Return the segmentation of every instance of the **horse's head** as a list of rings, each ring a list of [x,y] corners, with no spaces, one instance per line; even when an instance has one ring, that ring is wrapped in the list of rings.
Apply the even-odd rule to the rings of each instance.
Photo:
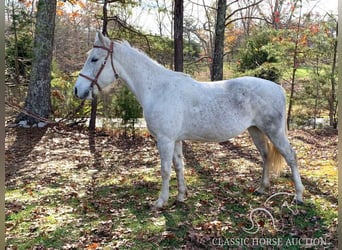
[[[95,39],[94,45],[91,51],[89,52],[88,57],[76,81],[74,88],[74,93],[76,97],[83,99],[90,99],[100,91],[107,86],[114,82],[118,77],[114,67],[113,56],[113,49],[114,43],[104,36],[99,32],[97,32]]]

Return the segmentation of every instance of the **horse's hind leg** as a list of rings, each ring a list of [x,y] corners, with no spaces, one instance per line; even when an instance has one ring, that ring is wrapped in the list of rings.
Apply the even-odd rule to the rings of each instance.
[[[258,194],[263,194],[268,189],[270,185],[269,174],[269,167],[267,164],[267,147],[264,134],[256,127],[252,127],[248,128],[248,131],[253,140],[254,143],[261,155],[263,163],[262,179],[261,184],[257,189],[256,192]]]
[[[177,200],[181,202],[184,202],[184,197],[186,193],[186,185],[184,177],[184,171],[183,173],[184,167],[183,158],[182,147],[182,143],[181,141],[177,141],[175,144],[174,152],[173,157],[173,162],[175,169],[177,177],[178,187],[178,193]]]
[[[296,199],[298,203],[303,203],[303,195],[304,187],[302,183],[297,164],[297,159],[295,151],[292,148],[288,140],[285,129],[280,129],[272,133],[268,133],[268,136],[271,141],[279,152],[285,159],[287,163],[290,167],[292,172],[293,180],[295,185],[296,195]]]

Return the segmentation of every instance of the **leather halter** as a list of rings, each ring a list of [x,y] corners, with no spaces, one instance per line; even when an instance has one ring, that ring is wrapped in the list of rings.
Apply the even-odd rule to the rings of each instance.
[[[93,48],[99,48],[107,51],[107,54],[104,61],[101,66],[98,72],[94,78],[91,77],[80,73],[79,76],[86,78],[86,79],[91,81],[90,88],[93,89],[93,86],[96,85],[99,91],[103,91],[98,83],[98,79],[108,60],[109,56],[111,57],[111,64],[114,74],[114,75],[117,80],[119,76],[116,71],[113,62],[113,57],[112,59],[114,43],[112,41],[109,48],[102,46],[94,45]]]

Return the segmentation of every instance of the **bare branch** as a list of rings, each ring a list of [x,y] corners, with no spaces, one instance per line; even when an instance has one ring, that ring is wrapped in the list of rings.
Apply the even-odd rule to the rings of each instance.
[[[110,21],[114,21],[122,27],[127,30],[140,36],[144,37],[147,43],[148,48],[149,52],[151,49],[149,41],[147,37],[147,36],[140,32],[136,30],[130,25],[129,25],[123,21],[117,16],[112,16],[114,17],[107,17],[107,20]]]
[[[228,22],[227,21],[225,25],[227,26],[232,23],[240,20],[251,19],[261,20],[267,22],[265,23],[271,24],[271,22],[266,20],[265,18],[257,17],[241,17],[237,18],[230,20]]]
[[[194,61],[187,63],[186,64],[188,67],[190,65],[195,64],[202,61],[206,59],[212,60],[212,57],[208,56],[204,56],[202,57],[201,57]]]
[[[260,0],[258,1],[253,3],[249,5],[239,8],[235,10],[226,17],[226,21],[238,12],[242,11],[243,10],[247,9],[251,7],[256,6],[265,0]]]
[[[189,1],[191,4],[203,7],[206,9],[216,10],[214,7],[206,5],[204,0],[203,3],[204,4],[201,4],[194,2],[190,0]]]

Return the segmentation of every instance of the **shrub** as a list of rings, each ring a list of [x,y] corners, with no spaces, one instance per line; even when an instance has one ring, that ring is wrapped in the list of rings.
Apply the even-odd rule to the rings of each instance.
[[[280,71],[274,64],[268,63],[264,63],[259,67],[254,70],[254,76],[257,77],[269,80],[274,82],[278,82],[281,76],[281,72]]]
[[[122,124],[125,130],[125,135],[127,135],[128,130],[131,130],[134,136],[135,128],[135,124],[137,123],[138,119],[142,117],[142,108],[132,93],[133,92],[130,92],[128,88],[124,86],[118,91],[116,102],[117,102],[117,111],[116,113],[117,117],[121,118],[122,120]]]
[[[266,62],[270,63],[277,62],[277,53],[276,49],[272,45],[272,39],[273,35],[271,30],[258,30],[249,37],[239,51],[239,58],[238,71],[244,72],[248,70],[254,69],[260,66]]]

